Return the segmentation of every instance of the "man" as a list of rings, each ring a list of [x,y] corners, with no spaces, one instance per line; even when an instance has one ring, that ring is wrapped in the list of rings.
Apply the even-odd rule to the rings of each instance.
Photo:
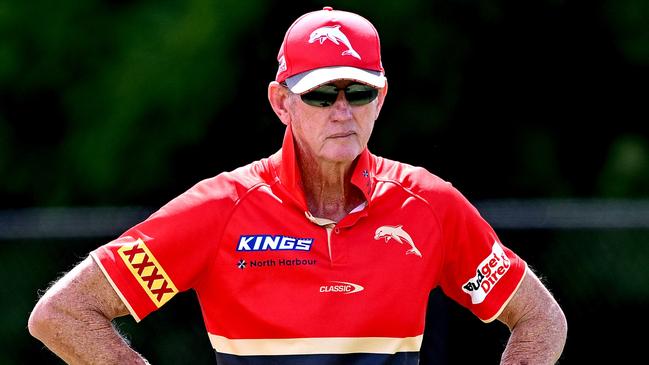
[[[497,319],[511,328],[511,336],[502,357],[502,364],[543,364],[555,362],[560,357],[566,336],[566,322],[560,307],[522,259],[502,244],[492,229],[454,187],[423,169],[378,157],[368,151],[367,144],[388,90],[380,55],[379,36],[370,22],[358,15],[327,8],[300,16],[287,31],[278,56],[279,66],[276,80],[269,84],[268,99],[279,119],[287,126],[281,150],[268,158],[200,182],[147,219],[97,250],[49,289],[36,306],[29,320],[29,331],[63,359],[72,363],[147,363],[112,329],[111,319],[130,313],[138,322],[180,291],[194,289],[199,299],[209,337],[219,364],[337,364],[344,363],[417,364],[421,345],[428,294],[435,286],[486,322]]]

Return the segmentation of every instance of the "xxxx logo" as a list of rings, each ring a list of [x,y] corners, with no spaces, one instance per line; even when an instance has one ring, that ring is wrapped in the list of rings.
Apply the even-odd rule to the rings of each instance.
[[[130,246],[125,246],[118,249],[118,253],[133,275],[156,306],[160,307],[175,295],[178,291],[174,284],[142,240],[138,239],[134,245]]]

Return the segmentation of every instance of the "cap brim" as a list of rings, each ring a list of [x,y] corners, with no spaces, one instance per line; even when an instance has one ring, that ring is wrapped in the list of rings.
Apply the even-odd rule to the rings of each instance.
[[[293,76],[286,79],[286,83],[291,92],[298,94],[304,93],[316,88],[321,85],[337,80],[351,80],[379,88],[385,87],[386,77],[379,71],[367,70],[346,66],[334,66],[328,67],[320,68],[304,72]]]

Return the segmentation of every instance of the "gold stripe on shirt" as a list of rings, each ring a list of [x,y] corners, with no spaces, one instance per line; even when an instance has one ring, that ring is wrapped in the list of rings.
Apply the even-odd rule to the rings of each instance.
[[[285,355],[332,354],[368,353],[375,354],[394,354],[400,352],[416,352],[420,351],[423,335],[402,338],[392,337],[338,337],[304,338],[258,339],[232,339],[212,334],[208,334],[213,347],[217,352],[242,356]]]

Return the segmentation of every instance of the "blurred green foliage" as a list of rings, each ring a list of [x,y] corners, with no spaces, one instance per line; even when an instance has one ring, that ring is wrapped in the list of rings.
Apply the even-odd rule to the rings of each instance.
[[[626,197],[630,195],[640,195],[644,193],[649,185],[649,175],[647,171],[649,168],[649,142],[647,139],[637,135],[623,135],[616,138],[610,148],[607,160],[603,167],[599,181],[600,191],[603,196],[615,198]]]
[[[380,32],[390,92],[369,148],[377,154],[425,167],[455,184],[470,198],[562,197],[649,198],[649,142],[646,86],[649,82],[649,2],[642,0],[607,0],[576,2],[558,0],[514,1],[435,1],[413,0],[268,2],[257,0],[233,1],[194,0],[76,1],[12,0],[0,3],[0,209],[51,205],[160,205],[201,179],[269,155],[279,147],[283,130],[266,101],[266,86],[274,77],[277,65],[275,58],[285,30],[297,16],[325,5],[358,12],[372,21]],[[648,301],[646,232],[623,231],[565,233],[525,232],[525,237],[505,233],[505,241],[545,275],[574,324],[567,346],[568,359],[583,360],[583,353],[606,347],[609,340],[621,346],[628,338],[592,338],[592,333],[614,333],[617,324],[602,325],[604,315],[640,310]],[[30,355],[40,363],[56,362],[26,331],[26,319],[38,292],[101,242],[21,241],[0,243],[1,277],[19,277],[0,287],[0,347],[0,363],[23,363]],[[121,325],[133,337],[136,347],[147,351],[155,360],[179,363],[207,346],[195,301],[188,294],[136,327],[126,318]],[[453,355],[471,357],[462,347],[475,323],[464,322],[450,333],[458,347]],[[209,351],[196,353],[196,363],[212,357]],[[197,313],[195,317],[183,316],[168,324],[177,312]],[[498,340],[485,346],[498,347]]]
[[[321,7],[318,2],[274,3],[258,1],[66,1],[54,3],[36,0],[29,2],[11,1],[0,6],[0,168],[0,195],[5,206],[125,204],[158,204],[202,178],[270,154],[278,147],[282,129],[265,102],[265,85],[274,77],[276,52],[286,27],[301,13]],[[550,0],[520,4],[504,1],[432,1],[378,1],[369,6],[363,1],[330,2],[333,6],[361,13],[376,24],[382,37],[384,62],[390,82],[390,95],[370,148],[376,153],[422,165],[480,196],[585,196],[612,195],[649,196],[647,161],[626,172],[624,185],[615,184],[624,156],[613,158],[617,135],[632,135],[638,144],[646,144],[647,136],[637,122],[648,115],[634,87],[644,85],[636,76],[648,74],[647,5],[640,0],[604,1],[586,5]],[[500,185],[477,181],[475,176],[508,175]],[[237,141],[235,151],[221,146],[225,140]],[[221,155],[242,157],[228,165]],[[413,148],[403,149],[404,140]]]
[[[649,5],[646,1],[630,0],[608,0],[603,2],[602,9],[611,25],[611,29],[615,36],[616,44],[618,44],[620,50],[628,61],[635,64],[643,64],[645,65],[649,63],[649,25]]]
[[[126,196],[132,196],[156,183],[167,167],[164,162],[180,146],[197,142],[216,111],[233,97],[230,90],[239,72],[234,55],[243,46],[236,35],[263,15],[263,3],[197,0],[183,2],[141,3],[65,2],[58,4],[47,2],[17,2],[7,7],[3,44],[2,83],[9,115],[2,119],[3,129],[15,134],[10,140],[17,142],[2,156],[10,156],[12,164],[1,171],[9,192],[32,192],[36,195],[32,204],[64,204],[75,201],[74,194],[103,195],[115,190]]]

